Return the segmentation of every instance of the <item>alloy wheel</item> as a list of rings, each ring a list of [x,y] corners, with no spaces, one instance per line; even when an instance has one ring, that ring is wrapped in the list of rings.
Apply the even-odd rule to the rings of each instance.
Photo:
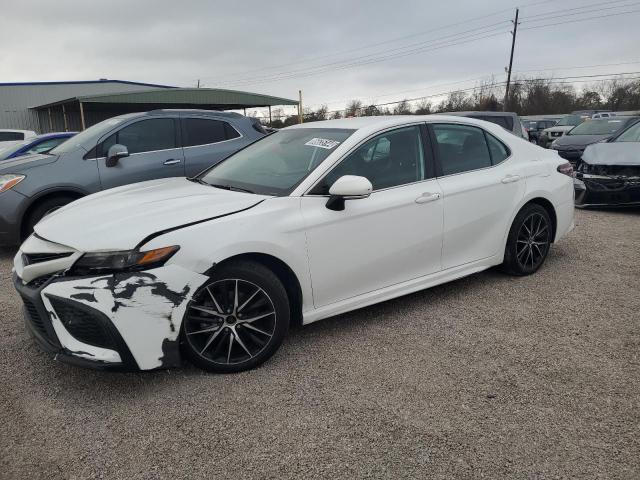
[[[256,284],[242,279],[231,278],[216,281],[202,288],[187,307],[184,329],[185,339],[196,353],[205,360],[221,365],[233,365],[249,361],[265,349],[274,335],[276,327],[277,317],[274,303],[266,292]]]
[[[534,212],[525,218],[521,225],[516,242],[516,255],[519,265],[526,270],[534,270],[543,262],[549,250],[550,238],[550,231],[547,219],[540,213]]]

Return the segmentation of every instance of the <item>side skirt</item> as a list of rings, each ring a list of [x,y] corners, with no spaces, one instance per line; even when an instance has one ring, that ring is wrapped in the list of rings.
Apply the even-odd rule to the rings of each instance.
[[[452,268],[393,285],[334,303],[303,313],[303,326],[326,318],[409,294],[474,274],[500,264],[503,260],[501,255],[497,255]]]

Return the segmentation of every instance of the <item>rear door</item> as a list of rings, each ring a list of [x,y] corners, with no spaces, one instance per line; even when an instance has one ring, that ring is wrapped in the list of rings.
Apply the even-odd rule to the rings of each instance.
[[[192,176],[218,163],[245,145],[247,141],[240,132],[231,123],[218,119],[194,116],[185,116],[181,119],[182,141],[185,159],[185,175]]]
[[[160,178],[185,176],[183,152],[179,145],[178,118],[170,118],[164,117],[139,120],[128,124],[102,141],[98,146],[97,160],[102,188],[107,189],[122,185]],[[109,147],[115,144],[123,145],[128,148],[129,156],[120,159],[114,167],[106,167],[106,157]]]
[[[525,180],[518,163],[509,161],[511,153],[507,146],[494,136],[480,128],[464,124],[434,123],[430,127],[436,154],[437,179],[442,190],[444,211],[443,230],[442,266],[446,269],[487,258],[497,254],[501,251],[513,208],[525,194]]]

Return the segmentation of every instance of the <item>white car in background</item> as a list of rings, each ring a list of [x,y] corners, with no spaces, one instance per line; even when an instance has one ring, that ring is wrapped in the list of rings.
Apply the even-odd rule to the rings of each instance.
[[[9,146],[14,143],[17,143],[29,138],[37,136],[36,132],[28,130],[4,129],[0,129],[0,147],[5,148],[3,147]]]
[[[147,370],[180,365],[183,355],[201,368],[218,372],[234,372],[256,367],[276,353],[292,322],[309,323],[446,282],[496,266],[513,275],[530,275],[543,265],[551,244],[566,235],[574,225],[572,167],[557,156],[513,135],[498,125],[458,116],[434,115],[354,118],[298,125],[278,131],[252,144],[197,177],[162,179],[121,187],[88,196],[54,212],[40,222],[15,257],[14,284],[24,300],[27,324],[40,345],[59,359],[85,366]]]

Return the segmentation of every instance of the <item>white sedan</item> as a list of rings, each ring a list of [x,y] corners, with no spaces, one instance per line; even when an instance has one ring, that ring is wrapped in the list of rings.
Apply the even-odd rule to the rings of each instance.
[[[460,117],[438,115],[357,118],[304,124],[281,130],[252,144],[197,177],[164,179],[126,186],[91,195],[58,210],[41,221],[15,257],[14,283],[24,302],[28,328],[41,346],[59,359],[84,366],[145,370],[179,365],[184,357],[203,369],[219,372],[234,372],[259,366],[276,352],[293,321],[304,324],[420,290],[496,266],[513,275],[529,275],[541,267],[552,244],[570,231],[574,224],[572,167],[551,151],[543,150],[491,123]]]

